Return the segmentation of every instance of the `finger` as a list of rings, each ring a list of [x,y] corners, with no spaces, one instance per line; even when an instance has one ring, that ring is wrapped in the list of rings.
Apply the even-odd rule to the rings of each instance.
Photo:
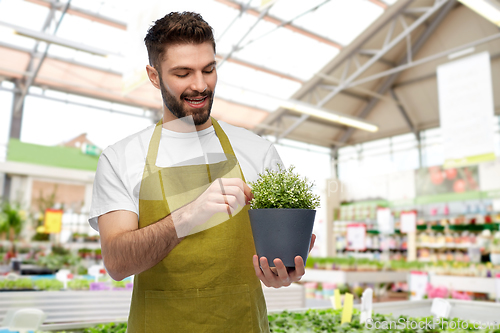
[[[244,192],[244,183],[242,179],[238,178],[219,178],[219,179],[222,184],[221,186],[227,187],[231,186],[235,186],[239,188],[242,191],[240,192]]]
[[[253,258],[253,264],[256,275],[267,287],[269,287],[268,283],[261,269],[259,264],[259,260],[257,255],[254,255]]]
[[[278,276],[281,281],[283,286],[287,286],[291,283],[290,280],[287,270],[286,266],[284,264],[281,259],[277,258],[273,261],[277,269]]]
[[[217,180],[219,181],[221,193],[224,195],[230,195],[234,196],[237,200],[239,205],[243,208],[246,204],[246,200],[245,195],[242,189],[244,183],[241,181],[242,185],[241,187],[237,185],[233,185],[223,184],[228,182],[225,182],[220,178]]]
[[[254,198],[254,196],[250,187],[245,183],[243,183],[243,187],[245,198],[246,198],[246,202],[248,202]]]
[[[295,282],[300,280],[300,279],[305,273],[305,269],[303,260],[301,256],[297,256],[294,258],[295,266],[295,271],[291,272],[292,278]]]
[[[224,196],[226,201],[227,206],[228,204],[228,209],[230,210],[231,214],[235,211],[236,211],[239,205],[239,203],[237,199],[233,196]]]
[[[226,192],[226,196],[231,197],[235,199],[237,204],[243,207],[246,205],[246,199],[243,193],[238,187],[227,187],[225,188]]]
[[[273,284],[276,278],[276,275],[272,272],[270,268],[266,257],[261,257],[260,260],[260,265],[262,270],[265,277],[271,285]]]
[[[316,235],[314,234],[312,234],[311,239],[310,247],[309,249],[309,253],[313,248],[315,243],[316,237]]]

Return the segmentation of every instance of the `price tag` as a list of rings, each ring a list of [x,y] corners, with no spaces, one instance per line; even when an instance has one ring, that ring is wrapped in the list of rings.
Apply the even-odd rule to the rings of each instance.
[[[451,310],[451,304],[447,301],[441,298],[434,298],[432,303],[431,310],[431,314],[432,314],[439,318],[448,318]]]
[[[333,296],[330,298],[332,303],[333,308],[336,310],[342,309],[340,308],[342,307],[341,302],[340,293],[338,289],[335,289],[334,292],[334,296]]]
[[[100,265],[93,265],[88,268],[88,274],[94,277],[95,278],[95,282],[98,282],[98,278],[103,275],[106,273],[104,272],[106,272],[104,267]]]
[[[380,233],[387,234],[393,234],[394,232],[394,221],[393,217],[389,208],[378,208],[377,211],[377,219],[378,229]]]
[[[353,295],[349,293],[346,293],[344,297],[344,307],[343,305],[341,324],[346,323],[350,323],[352,319],[353,307]]]
[[[347,224],[347,236],[346,234],[347,241],[347,250],[360,250],[362,251],[366,249],[366,224]]]
[[[400,228],[402,233],[407,233],[416,232],[416,228],[417,216],[416,212],[412,211],[410,212],[402,212],[400,218],[401,227]]]
[[[363,293],[361,299],[361,305],[360,309],[361,311],[360,318],[360,322],[365,324],[366,320],[367,320],[371,318],[372,314],[373,292],[372,288],[367,288]]]
[[[426,294],[426,290],[428,282],[428,274],[424,272],[418,271],[411,271],[410,276],[410,281],[409,285],[410,293],[410,300],[422,300]]]
[[[73,274],[68,270],[64,269],[60,269],[56,274],[56,279],[59,281],[63,282],[64,286],[63,289],[67,289],[67,282],[73,278]]]

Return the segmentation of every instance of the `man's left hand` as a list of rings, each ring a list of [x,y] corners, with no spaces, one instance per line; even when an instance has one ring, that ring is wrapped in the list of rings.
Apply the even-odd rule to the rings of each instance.
[[[253,264],[257,277],[268,287],[278,288],[289,285],[294,282],[298,282],[305,273],[305,269],[303,260],[301,256],[297,256],[294,258],[295,268],[286,268],[281,259],[277,258],[273,261],[275,267],[270,268],[266,257],[261,257],[259,266],[259,259],[257,255],[253,255]],[[309,251],[309,253],[314,246],[316,235],[312,234]]]

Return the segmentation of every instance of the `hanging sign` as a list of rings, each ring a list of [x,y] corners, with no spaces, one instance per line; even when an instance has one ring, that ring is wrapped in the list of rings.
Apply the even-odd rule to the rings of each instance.
[[[347,250],[360,251],[364,251],[366,248],[366,224],[347,224],[347,232],[346,236],[347,240]]]
[[[394,232],[394,219],[389,208],[378,208],[377,211],[377,219],[378,229],[380,233],[385,234],[393,234]]]
[[[62,221],[63,211],[61,210],[51,209],[47,209],[45,212],[43,233],[60,233],[61,231]]]
[[[415,211],[411,211],[407,212],[402,212],[400,216],[400,229],[401,233],[407,233],[416,232],[416,229],[417,215]]]
[[[440,121],[443,140],[443,151],[445,155],[445,168],[477,164],[495,159],[494,120],[494,107],[490,56],[488,52],[483,52],[438,66],[437,75]]]

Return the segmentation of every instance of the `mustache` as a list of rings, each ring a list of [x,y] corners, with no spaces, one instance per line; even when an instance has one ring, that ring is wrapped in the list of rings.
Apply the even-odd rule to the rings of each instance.
[[[185,98],[202,97],[211,97],[213,93],[212,91],[208,89],[201,93],[185,93],[181,94],[180,98],[181,100]]]

